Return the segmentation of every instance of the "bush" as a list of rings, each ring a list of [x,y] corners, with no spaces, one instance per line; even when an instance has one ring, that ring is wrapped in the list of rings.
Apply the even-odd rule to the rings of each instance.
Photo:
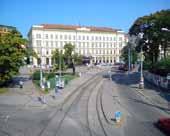
[[[46,76],[47,80],[55,77],[55,73],[46,73]]]
[[[35,80],[40,80],[40,71],[35,71],[32,76],[32,79]]]
[[[170,56],[169,58],[160,60],[160,61],[156,63],[153,67],[152,69],[151,67],[149,71],[152,73],[162,76],[167,76],[168,73],[170,73]]]

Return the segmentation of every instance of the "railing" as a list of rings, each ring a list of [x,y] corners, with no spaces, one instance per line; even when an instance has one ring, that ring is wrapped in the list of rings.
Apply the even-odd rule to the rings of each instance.
[[[166,90],[170,91],[170,80],[166,80],[168,79],[165,77],[161,77],[163,76],[156,75],[147,71],[145,71],[144,74],[144,78],[148,81],[157,86]]]

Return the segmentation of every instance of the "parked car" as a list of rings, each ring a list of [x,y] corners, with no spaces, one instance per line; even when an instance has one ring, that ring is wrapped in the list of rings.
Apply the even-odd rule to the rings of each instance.
[[[125,64],[121,65],[118,67],[119,70],[128,71],[128,66]]]
[[[161,118],[156,122],[156,126],[168,136],[170,136],[170,118]]]

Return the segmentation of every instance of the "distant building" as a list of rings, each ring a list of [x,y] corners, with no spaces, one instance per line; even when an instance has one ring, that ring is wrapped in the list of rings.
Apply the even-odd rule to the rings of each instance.
[[[3,34],[8,33],[14,30],[16,30],[16,27],[4,25],[0,25],[0,35]]]
[[[42,61],[42,65],[53,65],[52,56],[52,51],[53,51],[57,48],[60,50],[62,50],[65,44],[68,43],[75,45],[75,52],[84,56],[84,58],[91,58],[90,64],[91,63],[113,63],[118,62],[120,61],[121,49],[125,46],[127,41],[127,37],[126,34],[118,29],[116,29],[105,27],[80,26],[66,25],[61,25],[43,24],[41,25],[33,25],[30,30],[28,34],[29,42],[29,47],[33,48],[36,53],[37,53],[39,58],[38,59],[34,58],[33,59],[33,65],[37,66],[40,65],[41,59]]]

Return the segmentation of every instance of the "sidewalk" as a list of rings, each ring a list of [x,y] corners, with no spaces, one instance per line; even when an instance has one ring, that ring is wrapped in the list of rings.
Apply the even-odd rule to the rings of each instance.
[[[23,106],[28,108],[29,107],[45,108],[46,107],[55,107],[60,103],[73,91],[79,86],[88,80],[98,72],[102,70],[93,69],[89,69],[89,71],[86,67],[83,72],[83,69],[81,69],[82,75],[81,73],[81,77],[79,77],[69,82],[69,83],[64,89],[58,90],[60,91],[56,94],[54,90],[51,90],[49,94],[42,94],[37,91],[35,86],[33,85],[32,80],[30,80],[28,75],[21,75],[22,79],[24,76],[24,87],[21,89],[17,86],[10,88],[10,90],[7,94],[3,95],[0,95],[0,104],[3,105],[4,105]],[[42,100],[44,97],[45,99],[44,104]],[[19,79],[15,80],[18,82],[17,80]],[[93,71],[95,72],[92,72]]]
[[[157,88],[148,82],[146,80],[145,84],[145,88],[142,90],[141,90],[137,87],[139,87],[139,84],[133,84],[129,85],[133,88],[136,88],[134,89],[138,91],[138,93],[139,93],[152,104],[156,107],[160,108],[161,109],[165,112],[169,114],[170,114],[170,92],[165,92],[162,90],[158,88]],[[129,76],[130,81],[132,81],[133,83],[134,78],[133,80],[132,76]],[[132,72],[131,74],[133,74]]]

